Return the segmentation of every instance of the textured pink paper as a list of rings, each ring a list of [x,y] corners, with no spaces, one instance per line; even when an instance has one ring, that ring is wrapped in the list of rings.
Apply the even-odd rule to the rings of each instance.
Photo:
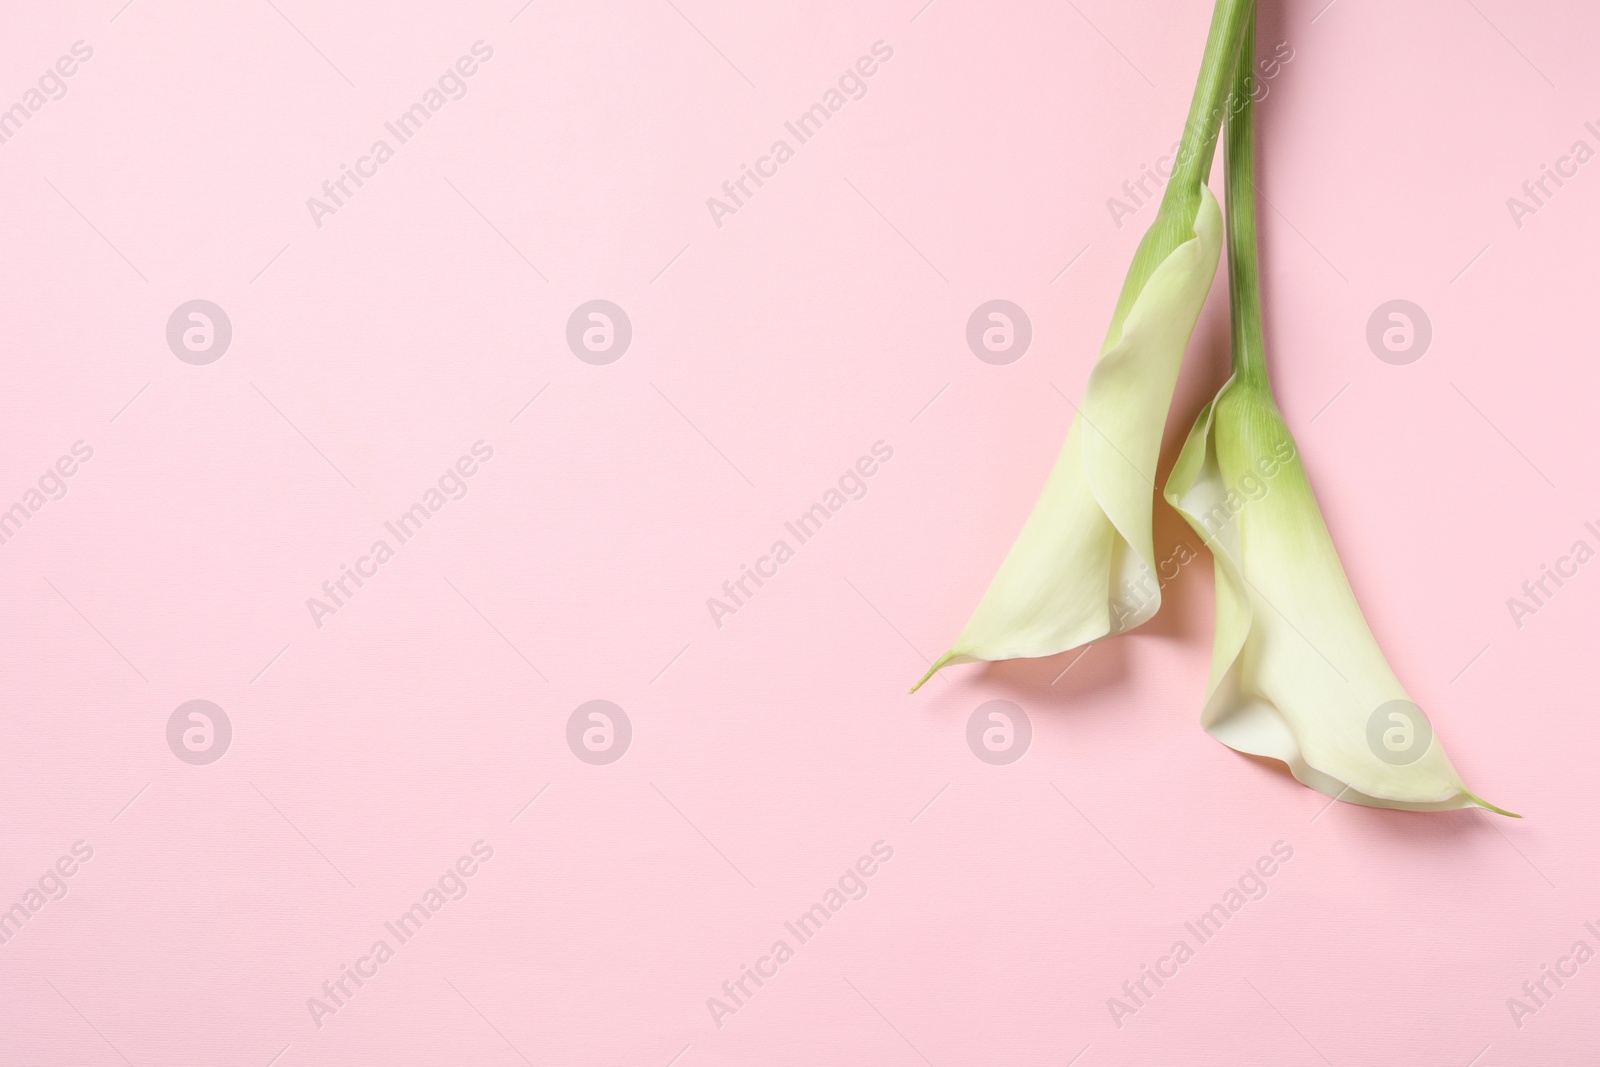
[[[913,698],[904,691],[958,632],[1029,510],[1063,438],[1137,238],[1154,211],[1127,194],[1178,135],[1210,15],[1202,0],[735,4],[718,0],[420,5],[95,0],[15,9],[0,46],[2,228],[0,511],[21,503],[1,545],[3,736],[0,934],[0,1065],[823,1064],[1546,1064],[1582,1062],[1599,1037],[1600,963],[1571,957],[1576,941],[1598,950],[1594,675],[1600,562],[1576,566],[1533,605],[1523,590],[1600,527],[1592,433],[1600,390],[1593,319],[1600,163],[1570,157],[1575,141],[1600,150],[1599,16],[1581,4],[1263,2],[1259,51],[1287,55],[1259,108],[1268,342],[1278,393],[1373,629],[1474,790],[1528,818],[1403,814],[1335,805],[1198,729],[1212,631],[1209,557],[1182,565],[1155,623],[1082,656],[949,670]],[[1193,342],[1169,428],[1165,463],[1226,371],[1226,296],[1220,284]],[[1420,360],[1387,363],[1367,343],[1368,319],[1392,299],[1423,308],[1433,336]],[[973,310],[996,299],[1024,309],[1032,340],[1019,360],[980,360],[966,341]],[[1022,708],[1031,738],[1020,760],[986,763],[968,746],[968,720],[990,700]],[[1263,890],[1202,943],[1190,925],[1241,882]],[[220,358],[202,320],[168,319],[194,299],[222,308],[232,336]],[[839,509],[803,541],[788,528],[845,478]],[[596,299],[624,310],[632,336],[618,357],[618,320],[568,319]],[[1163,503],[1155,521],[1159,555],[1194,537]],[[829,117],[802,139],[786,127],[821,102]],[[420,502],[427,519],[403,540],[387,527]],[[173,713],[197,699],[222,709],[209,723]],[[332,602],[342,565],[369,573]],[[407,138],[386,128],[421,102]]]

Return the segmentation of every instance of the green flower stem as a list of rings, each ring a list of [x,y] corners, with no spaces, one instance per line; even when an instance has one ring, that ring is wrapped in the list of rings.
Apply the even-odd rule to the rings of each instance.
[[[1234,94],[1240,109],[1228,119],[1225,149],[1226,187],[1226,229],[1229,270],[1233,373],[1238,380],[1266,389],[1270,388],[1265,364],[1256,216],[1256,188],[1253,180],[1254,116],[1254,61],[1255,19],[1253,14],[1247,25],[1237,64]]]
[[[1236,62],[1246,27],[1254,17],[1255,0],[1217,0],[1188,117],[1173,168],[1156,217],[1136,251],[1112,319],[1111,342],[1119,337],[1122,323],[1154,270],[1173,250],[1195,236],[1193,226],[1201,201],[1201,185],[1207,180],[1235,78]]]
[[[1214,151],[1228,111],[1228,93],[1234,88],[1241,50],[1247,31],[1253,35],[1256,0],[1217,0],[1202,64],[1173,172],[1164,200],[1178,199],[1191,204],[1198,204],[1199,186],[1209,178]]]

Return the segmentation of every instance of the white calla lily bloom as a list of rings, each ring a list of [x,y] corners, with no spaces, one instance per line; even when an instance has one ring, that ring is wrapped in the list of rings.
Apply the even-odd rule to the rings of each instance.
[[[1382,653],[1358,605],[1288,429],[1265,384],[1234,377],[1200,414],[1169,479],[1165,497],[1207,542],[1215,556],[1216,634],[1202,725],[1214,738],[1239,751],[1284,762],[1298,781],[1332,797],[1370,806],[1429,811],[1488,805],[1467,790],[1423,712],[1411,700]]]
[[[1159,447],[1183,355],[1213,282],[1223,242],[1222,212],[1210,190],[1202,188],[1192,236],[1159,263],[1123,318],[1112,325],[1052,473],[1021,532],[959,638],[927,675],[950,663],[1048,656],[1133,628],[1153,616],[1161,603],[1152,536],[1152,514]]]
[[[1128,630],[1148,620],[1160,607],[1160,589],[1152,540],[1152,512],[1159,447],[1183,355],[1213,282],[1224,240],[1221,211],[1206,183],[1245,28],[1254,9],[1253,0],[1217,0],[1185,131],[1158,212],[1134,255],[1107,334],[1053,471],[1016,541],[958,639],[911,691],[949,663],[1050,656]]]
[[[1478,806],[1511,815],[1471,794],[1450,761],[1425,714],[1412,702],[1377,644],[1357,602],[1309,482],[1295,442],[1274,399],[1266,370],[1257,254],[1253,168],[1253,110],[1249,88],[1254,31],[1252,17],[1239,63],[1241,109],[1229,119],[1227,143],[1227,230],[1234,374],[1196,420],[1170,476],[1164,495],[1213,550],[1216,580],[1216,631],[1202,725],[1214,738],[1241,752],[1282,761],[1298,781],[1336,799],[1377,807],[1432,811]]]

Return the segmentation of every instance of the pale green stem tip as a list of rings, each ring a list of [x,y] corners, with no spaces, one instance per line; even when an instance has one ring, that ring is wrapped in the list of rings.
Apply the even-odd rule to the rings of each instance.
[[[1462,794],[1480,807],[1507,817],[1521,819],[1522,815],[1503,809],[1486,801],[1464,788]]]
[[[956,652],[947,652],[931,666],[924,676],[910,689],[908,693],[915,694],[931,677],[955,658]]]

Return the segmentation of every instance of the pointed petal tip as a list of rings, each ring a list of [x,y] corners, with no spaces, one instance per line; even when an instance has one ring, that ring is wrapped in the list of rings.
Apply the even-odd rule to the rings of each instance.
[[[1506,817],[1519,819],[1523,818],[1523,816],[1492,804],[1463,788],[1462,794],[1477,806]]]
[[[953,651],[948,652],[935,662],[916,684],[908,691],[908,695],[915,693],[941,669],[952,661],[956,655]]]

